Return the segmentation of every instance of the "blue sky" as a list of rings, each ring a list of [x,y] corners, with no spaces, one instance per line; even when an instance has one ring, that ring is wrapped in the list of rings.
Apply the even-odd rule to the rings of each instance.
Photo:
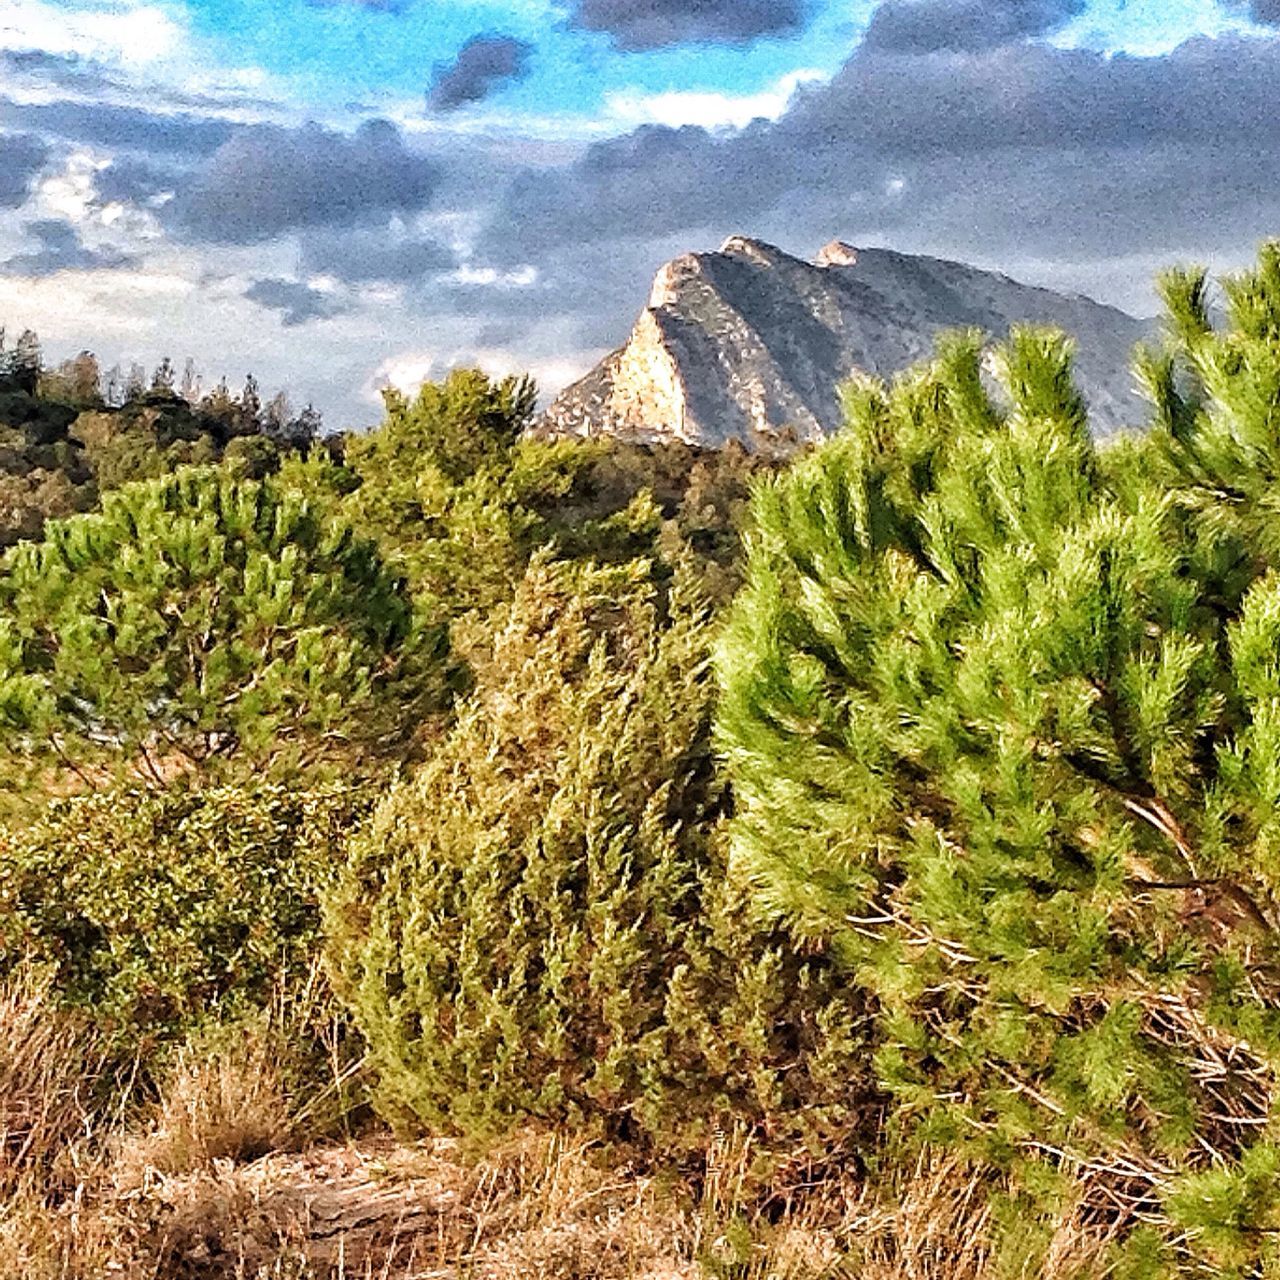
[[[248,372],[319,402],[335,427],[376,420],[378,390],[476,360],[496,370],[532,368],[551,392],[624,338],[659,264],[742,231],[808,255],[832,236],[961,259],[1142,311],[1151,308],[1151,272],[1173,258],[1236,266],[1280,226],[1280,147],[1269,104],[1280,100],[1280,0],[0,0],[0,319],[39,328],[54,355],[92,347],[108,362],[193,356],[209,378]]]

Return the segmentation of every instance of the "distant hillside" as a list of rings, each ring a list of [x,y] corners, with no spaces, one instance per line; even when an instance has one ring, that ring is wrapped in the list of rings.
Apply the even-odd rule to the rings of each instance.
[[[551,435],[614,435],[647,440],[674,438],[707,448],[734,440],[766,453],[827,435],[841,424],[838,386],[857,370],[889,376],[929,353],[937,332],[975,326],[997,337],[1019,322],[1054,326],[1073,334],[1079,345],[1078,376],[1097,428],[1104,432],[1146,420],[1128,368],[1132,347],[1149,332],[1149,324],[1089,299],[1020,284],[1002,275],[947,261],[833,242],[810,264],[759,241],[733,236],[718,252],[681,255],[658,272],[648,303],[627,343],[554,401],[535,428]]]

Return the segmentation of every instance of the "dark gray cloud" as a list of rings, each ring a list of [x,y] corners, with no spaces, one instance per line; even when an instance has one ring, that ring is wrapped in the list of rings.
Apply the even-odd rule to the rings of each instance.
[[[1047,34],[1085,11],[1087,0],[999,0],[994,4],[989,0],[886,0],[875,12],[863,42],[868,49],[917,54],[941,51],[972,52]]]
[[[1279,230],[1280,188],[1267,195],[1266,182],[1280,164],[1280,132],[1274,126],[1272,105],[1280,94],[1280,41],[1226,38],[1193,40],[1164,58],[1135,58],[1033,43],[1004,46],[967,58],[903,58],[861,48],[827,86],[802,92],[786,116],[730,135],[653,126],[590,146],[576,163],[556,170],[528,170],[512,182],[484,248],[508,261],[533,261],[566,245],[728,230],[796,208],[805,231],[873,230],[898,208],[919,219],[956,198],[931,176],[958,169],[964,191],[980,185],[987,213],[951,228],[956,250],[986,234],[984,225],[1009,216],[1026,224],[1008,247],[1027,252],[1054,227],[1059,239],[1079,211],[1075,194],[1086,191],[1099,202],[1085,224],[1105,223],[1109,209],[1148,200],[1150,233],[1138,235],[1143,248],[1160,247],[1170,219],[1181,223],[1180,244],[1217,236],[1213,221],[1200,222],[1201,192],[1212,187],[1224,204],[1217,217],[1223,227],[1245,214],[1260,233]],[[1184,153],[1183,176],[1175,179],[1165,166],[1170,148]],[[895,202],[880,210],[888,183],[901,183]],[[1115,235],[1102,233],[1095,248],[1118,250]]]
[[[1280,233],[1280,131],[1274,127],[1272,104],[1280,99],[1280,41],[1227,36],[1192,40],[1164,57],[1140,58],[1020,41],[956,56],[909,57],[861,46],[829,84],[803,90],[785,116],[732,134],[651,126],[590,146],[570,164],[529,166],[512,180],[479,249],[495,265],[531,264],[539,269],[539,288],[500,304],[521,307],[540,299],[547,321],[558,315],[599,336],[613,325],[617,341],[642,301],[648,274],[676,251],[713,245],[734,231],[760,235],[804,254],[835,236],[998,266],[1032,259],[1079,272],[1106,260],[1221,255],[1238,259],[1261,239]],[[575,275],[591,274],[593,297],[561,290]],[[449,304],[483,306],[486,321],[502,318],[496,300],[477,298]]]
[[[39,49],[0,49],[0,67],[7,76],[33,79],[42,84],[83,91],[96,90],[117,83],[100,68],[73,54],[69,55],[59,54]]]
[[[569,22],[572,27],[609,34],[617,47],[631,52],[682,44],[707,42],[745,44],[762,37],[793,33],[806,25],[810,12],[809,0],[572,0]]]
[[[406,283],[451,270],[458,265],[457,255],[448,247],[432,239],[393,234],[384,228],[338,234],[323,233],[307,236],[302,242],[302,262],[307,271],[331,275],[348,283],[359,284],[379,282]]]
[[[1280,25],[1280,0],[1251,0],[1250,13],[1253,20],[1259,23],[1269,25]]]
[[[528,74],[534,49],[532,44],[513,36],[487,32],[471,38],[461,47],[453,59],[436,65],[428,95],[428,105],[433,111],[448,112],[469,104],[481,101]]]
[[[25,235],[38,246],[32,251],[9,257],[0,268],[6,274],[33,278],[49,276],[60,272],[120,268],[134,265],[138,259],[114,248],[92,249],[85,246],[73,225],[61,219],[45,219],[27,223],[24,228]]]
[[[98,170],[94,176],[94,186],[98,205],[114,203],[145,205],[161,194],[174,192],[184,179],[180,171],[139,158],[125,155],[116,158],[106,167]]]
[[[62,100],[24,104],[0,97],[0,126],[22,128],[47,137],[94,144],[112,149],[155,154],[196,157],[207,155],[225,145],[241,126],[213,116],[189,113],[159,113],[136,107]]]
[[[391,214],[418,211],[429,202],[440,181],[440,170],[434,161],[407,148],[397,128],[385,120],[372,120],[347,136],[313,124],[294,129],[264,125],[244,127],[216,151],[166,209],[166,217],[179,233],[196,241],[249,244],[267,240],[291,231],[327,227],[344,227],[383,221]]]
[[[262,278],[252,282],[243,296],[263,307],[278,311],[284,327],[294,327],[318,320],[333,318],[351,309],[349,304],[324,292],[314,289],[303,282],[277,278]]]
[[[35,136],[23,134],[0,134],[0,208],[17,208],[26,202],[34,180],[48,159],[50,149],[43,140]]]

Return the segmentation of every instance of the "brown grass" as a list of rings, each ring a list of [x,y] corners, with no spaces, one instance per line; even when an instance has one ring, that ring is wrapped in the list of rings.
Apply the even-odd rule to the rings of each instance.
[[[102,1100],[94,1095],[106,1060],[97,1037],[86,1022],[51,1008],[49,975],[26,969],[0,988],[0,1198],[5,1198],[26,1180],[74,1173],[74,1158],[82,1142],[94,1132],[101,1120]]]
[[[0,992],[0,1280],[592,1280],[1104,1280],[1108,1239],[1068,1210],[1038,1263],[1019,1274],[994,1265],[988,1184],[953,1159],[926,1158],[891,1184],[873,1188],[829,1174],[816,1182],[803,1174],[762,1202],[751,1144],[739,1135],[722,1135],[709,1147],[703,1168],[682,1179],[659,1177],[614,1153],[546,1134],[528,1134],[477,1163],[446,1140],[410,1145],[381,1136],[290,1151],[304,1132],[288,1093],[281,1041],[266,1027],[180,1054],[155,1103],[133,1109],[103,1078],[105,1057],[88,1024],[51,1008],[47,980],[28,972]]]
[[[125,1142],[115,1165],[121,1173],[133,1164],[139,1181],[145,1181],[148,1168],[167,1175],[189,1172],[223,1161],[242,1163],[292,1148],[297,1132],[279,1053],[269,1029],[250,1026],[219,1043],[199,1043],[181,1049],[150,1115],[148,1130],[141,1136]]]

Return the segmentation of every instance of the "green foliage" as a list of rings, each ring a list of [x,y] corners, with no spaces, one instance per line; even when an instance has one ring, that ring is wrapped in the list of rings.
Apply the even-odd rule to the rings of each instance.
[[[535,549],[553,545],[561,557],[621,561],[658,552],[670,560],[678,543],[692,548],[718,595],[728,592],[720,577],[737,556],[736,520],[744,506],[750,479],[770,464],[734,448],[706,454],[682,445],[638,446],[610,440],[549,441],[522,436],[533,408],[533,387],[527,380],[491,381],[477,370],[460,370],[441,383],[426,383],[413,400],[389,393],[387,418],[376,431],[344,438],[341,462],[285,460],[288,480],[328,494],[352,523],[376,537],[385,554],[403,564],[417,590],[459,614],[508,601]]]
[[[527,377],[492,380],[478,369],[454,369],[442,383],[424,382],[412,401],[394,390],[386,392],[387,422],[376,436],[352,440],[353,463],[359,466],[363,455],[389,480],[411,485],[412,476],[427,463],[455,482],[485,467],[500,466],[533,416],[537,399],[536,385]],[[391,502],[407,500],[398,494]]]
[[[834,1156],[864,1113],[867,1094],[858,1002],[843,996],[828,958],[800,954],[777,933],[753,926],[740,894],[725,882],[719,820],[726,799],[710,760],[707,609],[681,574],[668,598],[657,595],[645,562],[606,567],[558,565],[537,557],[500,622],[454,730],[416,776],[392,790],[354,844],[345,878],[328,905],[333,973],[369,1042],[386,1112],[431,1127],[489,1139],[531,1116],[676,1152],[704,1147],[715,1125],[744,1125],[781,1146],[808,1141],[816,1155]]]
[[[977,339],[948,340],[935,362],[888,387],[869,381],[850,390],[848,429],[757,496],[746,579],[719,648],[718,741],[734,787],[733,859],[767,907],[801,933],[831,939],[879,1006],[877,1074],[894,1099],[897,1129],[1010,1164],[1033,1184],[1045,1159],[1085,1172],[1102,1212],[1129,1202],[1149,1214],[1161,1195],[1207,1257],[1233,1263],[1221,1232],[1253,1259],[1274,1212],[1255,1173],[1280,1055],[1277,925],[1272,905],[1280,876],[1280,578],[1274,529],[1280,452],[1280,250],[1265,250],[1261,268],[1231,286],[1232,330],[1218,335],[1208,325],[1203,279],[1189,272],[1167,282],[1175,347],[1142,360],[1162,421],[1151,440],[1099,452],[1091,442],[1064,341],[1035,331],[1015,332],[995,362],[1007,407],[983,391]],[[1198,1176],[1172,1196],[1170,1170]],[[1231,1061],[1224,1077],[1202,1064]]]
[[[42,368],[38,340],[28,332],[7,352],[0,328],[0,547],[40,536],[45,520],[94,509],[101,493],[132,481],[166,475],[180,466],[213,463],[228,458],[245,473],[259,478],[276,470],[283,459],[312,448],[320,420],[310,408],[294,418],[283,392],[260,414],[255,383],[250,379],[241,398],[232,398],[224,385],[200,401],[192,369],[183,379],[184,395],[175,391],[173,365],[164,360],[148,389],[141,369],[136,369],[124,386],[118,369],[103,377],[92,354],[85,352],[55,368]]]
[[[0,975],[32,960],[52,967],[59,996],[103,1019],[126,1045],[147,1038],[169,1038],[205,1022],[228,1020],[266,1008],[287,989],[305,982],[320,945],[319,893],[335,876],[342,840],[370,804],[365,792],[333,789],[302,792],[273,787],[107,791],[52,802],[33,820],[0,828]]]
[[[0,575],[0,714],[10,748],[40,762],[55,760],[80,771],[112,761],[141,768],[153,781],[189,769],[285,769],[337,753],[347,758],[366,747],[395,745],[410,730],[439,681],[439,631],[418,626],[401,583],[386,570],[373,544],[339,523],[321,520],[297,491],[208,469],[188,469],[155,481],[133,484],[107,495],[101,512],[49,523],[43,541],[10,549]]]

